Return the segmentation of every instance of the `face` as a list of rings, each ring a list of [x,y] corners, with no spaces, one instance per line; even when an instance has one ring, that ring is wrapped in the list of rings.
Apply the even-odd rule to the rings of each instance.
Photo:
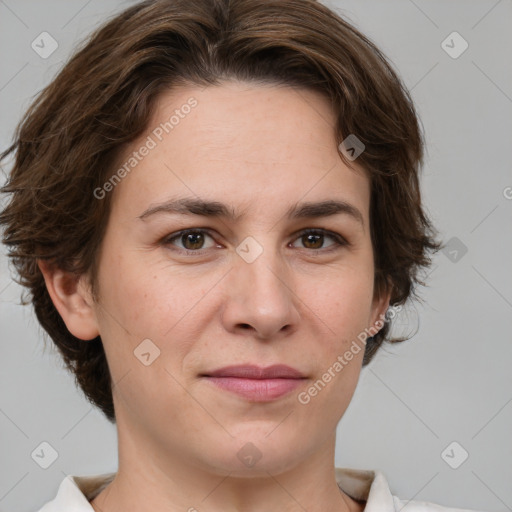
[[[112,209],[99,260],[99,302],[92,304],[95,325],[103,341],[112,376],[115,408],[121,443],[163,465],[178,458],[198,467],[244,474],[250,470],[247,456],[259,459],[256,469],[272,472],[282,471],[315,454],[330,440],[351,399],[359,377],[364,351],[360,333],[375,324],[385,311],[389,301],[373,297],[374,268],[369,226],[370,183],[361,169],[343,165],[334,135],[335,118],[326,99],[314,92],[284,87],[226,82],[217,87],[177,89],[160,97],[147,131],[124,152],[116,169],[129,162],[113,190]],[[275,374],[259,374],[259,382],[246,370],[215,372],[234,364],[265,368],[283,364],[295,370],[293,376],[278,368]]]

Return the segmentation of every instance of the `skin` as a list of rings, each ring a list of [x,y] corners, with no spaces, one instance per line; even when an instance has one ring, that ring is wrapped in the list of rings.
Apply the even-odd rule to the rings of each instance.
[[[369,224],[370,183],[361,168],[350,169],[340,159],[334,134],[335,117],[327,100],[316,92],[282,86],[229,82],[210,87],[181,87],[160,96],[146,133],[128,147],[119,162],[141,146],[154,129],[192,96],[199,102],[115,188],[111,213],[99,259],[99,302],[94,302],[87,277],[76,278],[40,263],[50,295],[71,333],[85,341],[101,334],[112,377],[119,444],[119,469],[115,480],[91,502],[95,510],[105,512],[166,510],[171,511],[247,512],[290,511],[363,511],[364,505],[339,490],[334,477],[335,428],[348,407],[361,372],[363,349],[306,405],[299,403],[296,396],[318,380],[365,328],[374,326],[389,306],[389,295],[374,297],[374,266]],[[282,362],[299,370],[307,377],[298,389],[274,401],[257,403],[216,387],[198,375],[228,365],[250,363],[265,366]],[[241,216],[238,220],[167,212],[139,218],[147,209],[181,196],[223,202]],[[316,218],[288,219],[285,214],[295,203],[331,200],[347,201],[361,213],[362,222],[344,213]],[[235,250],[248,235],[254,238],[264,251],[249,264]],[[133,352],[147,338],[161,351],[147,367]],[[249,468],[236,455],[249,441],[262,457]],[[350,245],[338,245],[328,232],[312,240],[300,233],[306,228],[323,229],[343,237]],[[194,239],[170,236],[186,228],[210,230]]]

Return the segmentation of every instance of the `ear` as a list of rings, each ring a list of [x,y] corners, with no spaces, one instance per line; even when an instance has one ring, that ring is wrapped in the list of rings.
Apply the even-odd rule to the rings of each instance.
[[[95,312],[93,307],[94,303],[85,276],[77,276],[73,274],[62,270],[42,260],[38,260],[37,263],[43,275],[48,292],[56,309],[59,313],[71,334],[80,339],[85,340],[90,340],[96,338],[99,333]]]
[[[377,332],[381,330],[384,325],[386,320],[385,315],[389,307],[391,296],[391,290],[385,291],[375,296],[373,300],[372,305],[371,321],[370,326],[377,330]]]

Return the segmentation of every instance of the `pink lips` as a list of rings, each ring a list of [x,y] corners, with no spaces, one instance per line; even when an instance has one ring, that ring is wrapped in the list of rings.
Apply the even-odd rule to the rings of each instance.
[[[290,392],[302,384],[305,377],[297,370],[285,365],[275,365],[265,368],[252,365],[228,366],[203,375],[206,379],[215,385],[220,388],[237,394],[251,401],[261,402],[270,401],[280,397]]]

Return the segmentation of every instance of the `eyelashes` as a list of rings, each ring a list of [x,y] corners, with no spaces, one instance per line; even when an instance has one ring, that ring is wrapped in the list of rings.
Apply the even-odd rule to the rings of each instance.
[[[205,235],[213,239],[213,238],[209,230],[203,229],[193,228],[195,229],[186,229],[170,235],[164,239],[163,243],[166,245],[173,245],[173,241],[177,239],[182,241],[187,239],[188,236],[193,238],[188,238],[189,241],[192,240],[192,243],[197,243],[197,234],[201,235],[204,240],[204,235]],[[185,247],[183,248],[178,248],[183,252],[193,252],[197,254],[203,254],[204,251],[200,251],[196,249],[203,249],[201,248],[190,249]],[[201,241],[201,238],[198,239]]]
[[[326,237],[331,239],[335,242],[326,248],[324,247],[304,247],[304,249],[317,250],[333,250],[333,249],[348,245],[348,242],[340,235],[326,230],[320,229],[314,229],[310,228],[300,232],[296,240],[302,240],[306,237],[316,238],[316,240],[309,239],[308,243],[314,242],[312,243],[318,242],[318,238],[320,238],[322,242]]]
[[[218,247],[211,230],[202,228],[192,228],[179,231],[171,234],[162,239],[161,244],[179,253],[192,256],[197,255],[204,255],[210,250]],[[341,235],[324,229],[316,228],[309,228],[299,232],[291,243],[301,241],[305,244],[312,244],[314,247],[299,247],[299,249],[324,253],[333,251],[351,245]],[[204,245],[209,237],[214,243],[205,248]],[[331,239],[333,243],[324,248],[325,239]],[[176,241],[182,243],[181,247],[176,245]]]

